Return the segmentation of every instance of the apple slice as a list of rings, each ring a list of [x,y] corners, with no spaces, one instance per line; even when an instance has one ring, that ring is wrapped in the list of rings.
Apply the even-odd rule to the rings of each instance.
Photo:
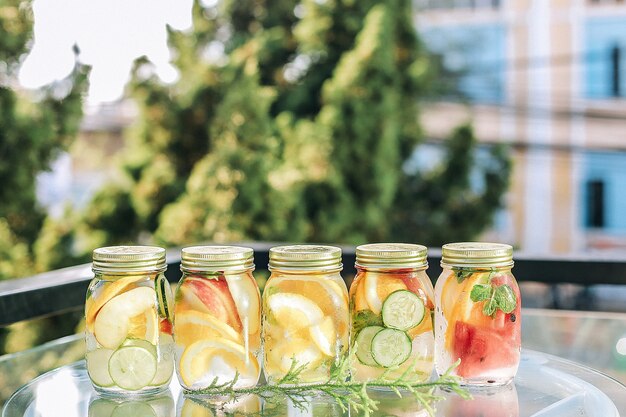
[[[105,282],[102,287],[97,296],[88,298],[85,305],[86,329],[93,333],[93,327],[96,316],[100,310],[107,302],[127,289],[136,282],[144,278],[143,276],[139,277],[135,275],[123,277],[111,282]]]
[[[227,282],[222,279],[214,279],[198,278],[188,277],[178,289],[182,294],[183,300],[193,309],[200,312],[208,313],[218,320],[226,323],[236,331],[240,332],[242,328],[235,303],[230,293]]]
[[[150,308],[156,312],[156,295],[153,289],[148,287],[138,287],[110,299],[100,310],[95,319],[94,326],[94,334],[98,342],[104,347],[110,349],[115,349],[121,345],[128,335],[130,331],[136,329],[135,317],[146,312],[150,314],[146,317],[146,333],[151,329],[158,335],[158,328],[156,324],[156,315],[149,313]]]

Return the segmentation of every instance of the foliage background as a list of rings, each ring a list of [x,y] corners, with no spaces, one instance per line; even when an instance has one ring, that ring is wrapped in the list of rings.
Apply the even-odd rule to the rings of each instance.
[[[507,188],[511,167],[506,149],[492,146],[483,158],[476,158],[476,140],[470,126],[459,126],[442,145],[444,159],[431,170],[410,164],[423,139],[419,121],[420,107],[429,100],[452,91],[442,89],[440,60],[426,50],[416,34],[409,0],[325,0],[223,0],[211,6],[193,3],[193,31],[169,31],[169,43],[180,78],[174,85],[162,85],[144,58],[137,61],[126,93],[139,107],[139,117],[125,136],[124,157],[119,165],[122,180],[105,185],[82,212],[69,207],[62,218],[47,217],[35,199],[35,179],[76,137],[89,70],[77,64],[73,73],[65,80],[32,93],[18,88],[14,78],[31,40],[32,20],[28,1],[0,0],[0,64],[0,119],[0,273],[0,278],[11,278],[88,261],[93,247],[125,243],[145,243],[173,246],[199,242],[232,242],[252,240],[357,244],[370,241],[405,241],[437,246],[448,241],[474,239],[490,225]],[[66,318],[44,323],[41,328],[59,329],[76,323]],[[216,56],[205,53],[217,41],[225,53]],[[38,336],[22,345],[37,344],[46,339],[45,332],[35,332]]]

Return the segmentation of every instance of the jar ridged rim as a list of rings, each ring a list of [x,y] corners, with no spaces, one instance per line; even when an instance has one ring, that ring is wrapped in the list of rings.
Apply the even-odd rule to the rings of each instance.
[[[153,246],[140,246],[123,245],[119,246],[111,246],[98,248],[93,251],[92,256],[92,268],[93,272],[112,273],[138,272],[161,271],[167,269],[166,258],[166,252],[164,248]]]
[[[399,243],[373,243],[356,246],[356,261],[355,265],[358,267],[382,269],[389,268],[425,268],[428,266],[427,257],[428,250],[426,246],[417,244]]]
[[[511,245],[501,243],[481,242],[458,242],[443,245],[441,262],[442,266],[446,265],[460,267],[508,267],[513,266],[513,249]]]
[[[237,246],[217,245],[188,246],[181,250],[181,270],[186,271],[238,271],[254,269],[254,253],[253,248]]]
[[[289,245],[270,248],[269,255],[269,270],[316,271],[324,272],[338,270],[342,269],[341,257],[342,253],[341,248],[333,246],[321,245]]]

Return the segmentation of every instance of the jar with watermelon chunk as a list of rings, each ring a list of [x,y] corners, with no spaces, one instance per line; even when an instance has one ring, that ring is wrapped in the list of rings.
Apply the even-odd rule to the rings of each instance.
[[[297,383],[312,383],[326,381],[330,377],[331,367],[347,355],[349,335],[348,291],[340,273],[342,269],[340,248],[330,246],[295,245],[270,248],[269,255],[269,268],[271,273],[263,292],[263,315],[264,371],[268,384],[278,384],[289,372],[299,368]]]
[[[99,393],[124,395],[157,393],[167,388],[172,377],[174,365],[171,313],[173,305],[170,286],[163,274],[166,268],[165,249],[151,246],[115,246],[99,248],[93,251],[93,270],[95,276],[88,288],[85,309],[86,364],[90,380]]]
[[[260,375],[261,331],[260,293],[252,273],[254,269],[252,248],[229,246],[194,246],[181,249],[181,269],[183,273],[175,294],[174,320],[174,334],[177,376],[182,387],[191,392],[209,388],[216,385],[234,383],[235,389],[256,386]]]
[[[390,243],[360,245],[356,249],[356,263],[357,273],[350,289],[351,325],[351,373],[354,380],[365,381],[383,376],[393,378],[402,375],[412,377],[413,382],[422,382],[430,377],[434,364],[434,336],[433,329],[434,293],[432,284],[426,273],[427,264],[427,248],[422,245]]]
[[[465,242],[447,244],[442,247],[442,272],[435,286],[436,307],[435,320],[436,348],[436,371],[441,375],[460,358],[460,363],[452,373],[461,377],[464,384],[484,386],[508,384],[514,377],[520,361],[521,339],[521,300],[519,288],[511,271],[513,264],[511,246],[506,244]]]

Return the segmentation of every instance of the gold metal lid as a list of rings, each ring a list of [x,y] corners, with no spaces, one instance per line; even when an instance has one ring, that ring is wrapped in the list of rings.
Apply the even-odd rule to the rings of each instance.
[[[247,247],[229,246],[193,246],[184,248],[181,250],[181,270],[186,271],[241,271],[250,269],[254,269],[253,256],[253,249]]]
[[[281,246],[271,248],[269,252],[269,269],[300,271],[320,271],[324,272],[333,271],[342,269],[341,256],[342,253],[340,248],[331,246],[315,245],[292,245],[290,246]]]
[[[507,244],[480,242],[461,242],[459,243],[452,243],[443,245],[442,250],[442,257],[441,264],[445,265],[461,267],[506,267],[513,266],[513,247]]]
[[[138,272],[161,271],[167,269],[166,260],[166,252],[164,248],[151,246],[112,246],[94,249],[92,257],[93,259],[92,268],[94,272],[113,273]]]
[[[428,266],[427,257],[427,247],[415,244],[393,243],[377,243],[361,245],[356,248],[356,265],[361,267],[368,268],[384,269],[395,268],[424,268]]]

